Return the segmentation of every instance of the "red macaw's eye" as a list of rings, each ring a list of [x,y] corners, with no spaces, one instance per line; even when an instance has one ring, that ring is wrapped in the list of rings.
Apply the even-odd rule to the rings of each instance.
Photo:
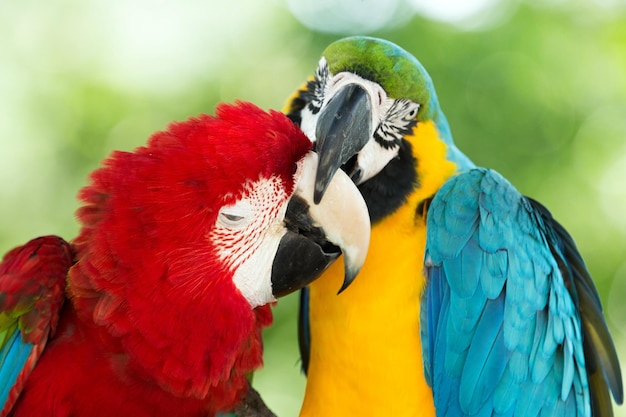
[[[221,216],[225,219],[230,222],[238,222],[244,219],[244,217],[239,215],[232,214],[226,213],[221,213]]]
[[[231,205],[225,206],[221,208],[218,220],[222,227],[223,226],[230,229],[235,228],[241,228],[247,225],[253,220],[255,212],[256,212],[253,207],[255,203],[250,201],[247,199],[242,199]]]

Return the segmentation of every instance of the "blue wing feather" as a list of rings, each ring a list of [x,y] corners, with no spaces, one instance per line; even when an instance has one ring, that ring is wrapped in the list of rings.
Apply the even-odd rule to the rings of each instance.
[[[473,169],[450,179],[433,198],[428,209],[426,255],[425,261],[428,284],[422,305],[422,321],[423,355],[427,380],[432,386],[438,416],[507,416],[524,417],[573,415],[586,417],[606,412],[610,389],[619,404],[622,399],[621,374],[614,347],[604,320],[597,291],[571,238],[542,205],[524,197],[496,172],[483,169]]]
[[[466,361],[460,376],[459,395],[459,400],[462,408],[467,410],[471,415],[476,414],[484,404],[484,399],[490,396],[495,387],[493,381],[501,378],[506,366],[506,358],[509,354],[504,347],[503,340],[502,327],[491,325],[500,321],[504,309],[503,296],[487,303],[474,333],[472,343],[469,348],[467,355],[473,361]]]
[[[31,353],[33,348],[32,344],[24,342],[19,331],[15,328],[11,336],[0,351],[0,404],[5,404],[8,398],[9,394]]]
[[[420,328],[422,340],[427,342],[423,349],[427,352],[433,352],[435,338],[428,338],[429,330],[439,322],[439,314],[441,310],[441,304],[444,299],[442,284],[442,280],[435,276],[429,292],[425,294],[426,298],[425,302],[421,302],[421,309],[420,318],[421,324]],[[428,384],[432,386],[432,377],[430,373],[431,366],[430,359],[433,355],[423,355],[424,363],[425,377]],[[433,271],[433,275],[439,274],[441,270]],[[426,314],[429,310],[433,314]]]

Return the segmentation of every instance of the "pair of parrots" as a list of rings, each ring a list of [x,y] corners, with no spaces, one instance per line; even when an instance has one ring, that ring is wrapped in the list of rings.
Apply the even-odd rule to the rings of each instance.
[[[455,146],[428,73],[413,56],[392,43],[368,37],[350,37],[331,44],[324,52],[314,76],[288,101],[284,116],[245,104],[218,107],[217,116],[192,119],[153,136],[147,147],[111,156],[92,176],[92,184],[81,191],[81,233],[70,245],[55,237],[39,238],[8,253],[0,268],[0,365],[5,415],[210,415],[235,408],[247,393],[246,373],[261,365],[260,329],[272,320],[267,304],[277,297],[308,285],[301,293],[299,340],[307,384],[301,416],[612,416],[612,399],[620,405],[623,398],[621,372],[596,289],[571,237],[538,202],[523,196],[496,172],[476,167]]]

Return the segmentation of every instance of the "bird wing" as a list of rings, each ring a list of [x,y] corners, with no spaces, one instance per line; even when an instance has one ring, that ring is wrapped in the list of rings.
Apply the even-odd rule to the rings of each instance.
[[[523,196],[508,182],[493,170],[473,169],[450,179],[433,198],[428,210],[425,262],[428,284],[423,296],[421,311],[423,351],[426,378],[432,388],[438,417],[445,416],[612,416],[611,391],[616,402],[622,403],[623,392],[620,368],[616,352],[604,318],[597,290],[571,237],[542,205]]]
[[[0,264],[0,417],[7,415],[19,395],[24,383],[40,356],[48,339],[54,332],[65,296],[64,291],[67,272],[72,263],[72,251],[70,245],[62,239],[55,236],[47,236],[34,239],[22,246],[16,248],[7,253]]]

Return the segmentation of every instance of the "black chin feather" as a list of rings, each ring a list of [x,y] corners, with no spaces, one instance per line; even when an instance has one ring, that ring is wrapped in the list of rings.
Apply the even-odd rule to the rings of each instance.
[[[358,186],[358,188],[363,196],[368,208],[372,225],[375,224],[390,214],[394,212],[407,201],[407,197],[413,190],[419,186],[419,182],[417,174],[417,166],[418,162],[413,155],[411,144],[407,141],[403,139],[400,143],[400,147],[398,156],[389,162],[381,172]]]

